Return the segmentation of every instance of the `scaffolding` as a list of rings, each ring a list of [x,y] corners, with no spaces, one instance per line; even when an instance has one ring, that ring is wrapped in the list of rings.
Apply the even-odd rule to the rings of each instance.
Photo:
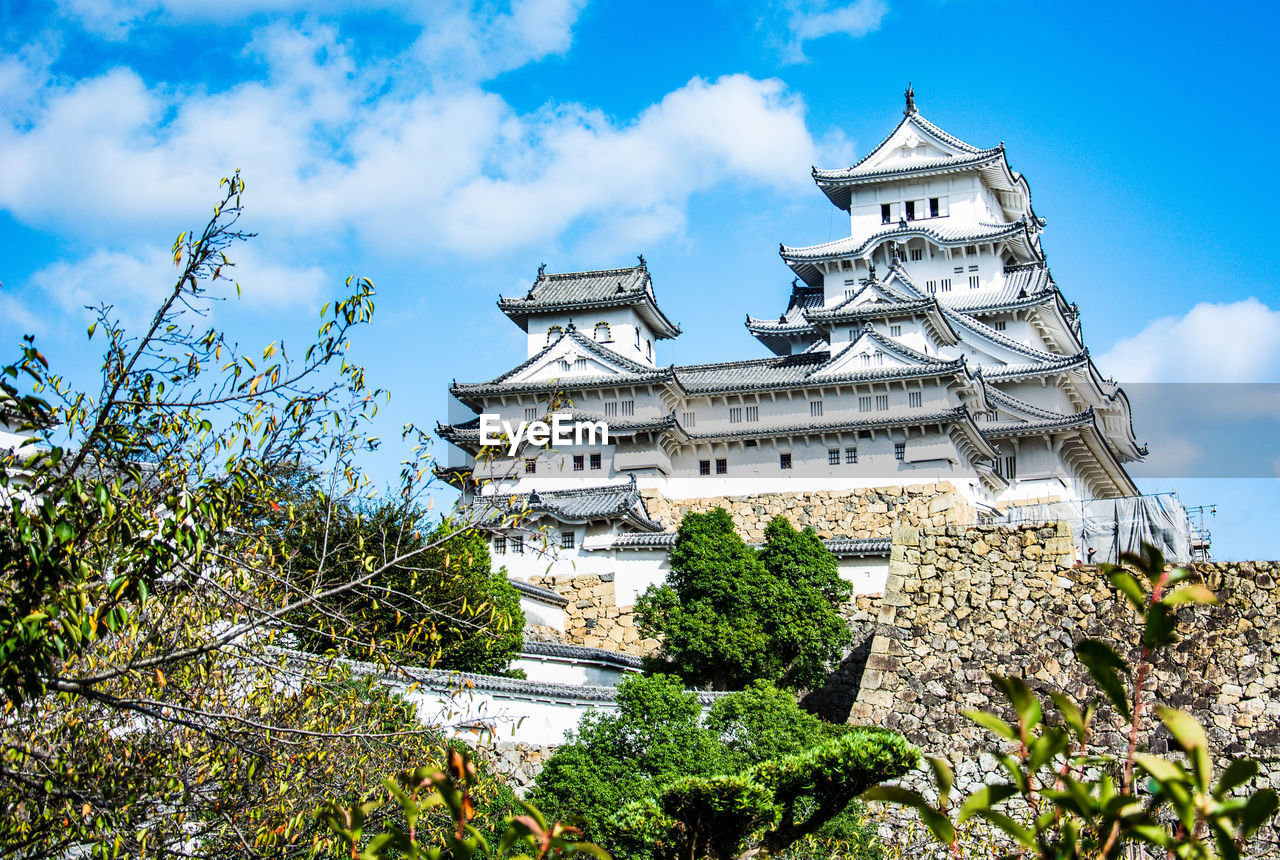
[[[1185,562],[1208,558],[1208,532],[1193,528],[1187,510],[1174,492],[1103,499],[1094,498],[1013,506],[992,520],[997,523],[1015,524],[1064,520],[1069,524],[1082,560],[1088,563],[1117,562],[1125,552],[1139,552],[1144,543],[1157,547],[1169,561]]]

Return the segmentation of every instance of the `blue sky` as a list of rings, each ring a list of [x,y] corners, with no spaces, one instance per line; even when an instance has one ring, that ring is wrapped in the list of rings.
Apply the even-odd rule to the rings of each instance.
[[[523,335],[493,307],[497,294],[523,292],[544,260],[551,271],[624,265],[645,254],[663,307],[686,334],[659,349],[663,364],[763,355],[742,326],[743,315],[780,313],[791,281],[776,245],[814,243],[843,234],[848,224],[809,181],[808,167],[845,165],[879,141],[900,117],[903,88],[911,80],[924,115],[976,146],[1005,140],[1011,162],[1030,182],[1055,279],[1082,309],[1086,337],[1102,370],[1125,382],[1280,382],[1280,297],[1271,211],[1277,199],[1275,10],[1267,5],[1040,3],[914,0],[684,2],[366,0],[360,4],[290,0],[64,0],[0,4],[0,338],[12,344],[29,331],[73,378],[92,381],[96,355],[84,340],[87,302],[111,301],[127,319],[139,318],[170,276],[164,255],[176,232],[203,222],[221,176],[239,167],[248,185],[246,225],[261,235],[236,253],[245,298],[216,312],[246,343],[305,339],[315,311],[352,273],[372,277],[380,293],[375,327],[356,340],[353,355],[394,397],[381,419],[389,439],[404,420],[428,425],[445,416],[448,380],[489,378],[523,358]],[[1186,504],[1217,503],[1216,550],[1221,557],[1280,557],[1278,463],[1259,456],[1255,479],[1142,477],[1146,490],[1181,489]],[[369,469],[389,481],[402,452],[390,447]],[[1145,427],[1138,414],[1139,438],[1168,437],[1167,415]],[[1183,466],[1203,453],[1179,448]]]

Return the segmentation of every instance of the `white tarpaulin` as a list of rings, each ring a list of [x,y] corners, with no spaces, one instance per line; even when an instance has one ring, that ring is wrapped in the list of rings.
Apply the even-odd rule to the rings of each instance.
[[[1169,561],[1187,562],[1191,560],[1189,519],[1177,496],[1172,493],[1157,494],[1109,499],[1095,499],[1076,502],[1056,502],[1013,507],[995,522],[1014,523],[1060,521],[1069,522],[1082,559],[1088,562],[1116,562],[1120,554],[1127,552],[1139,553],[1143,543],[1154,544]]]

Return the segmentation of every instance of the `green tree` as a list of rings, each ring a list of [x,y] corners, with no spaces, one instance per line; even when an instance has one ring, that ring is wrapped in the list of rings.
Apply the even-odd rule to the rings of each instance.
[[[894,733],[828,724],[799,709],[792,695],[763,682],[716,700],[703,722],[696,693],[684,690],[677,679],[665,675],[629,678],[619,686],[617,714],[585,716],[576,735],[547,761],[529,800],[556,816],[580,822],[587,837],[605,845],[616,857],[638,859],[716,855],[715,851],[736,849],[750,836],[758,843],[788,809],[791,817],[785,846],[770,849],[794,857],[876,857],[873,834],[860,818],[851,785],[892,777],[878,776],[885,766],[871,751],[914,762],[915,753]],[[834,793],[813,768],[831,770],[834,755],[846,755],[844,782]],[[837,741],[840,752],[815,759],[805,758]],[[795,776],[795,769],[808,767],[809,784]]]
[[[836,560],[811,530],[797,532],[784,517],[775,518],[766,529],[766,545],[758,552],[747,546],[735,532],[730,514],[719,508],[704,514],[688,513],[682,520],[671,557],[671,572],[665,584],[651,587],[636,603],[636,619],[645,635],[663,637],[659,664],[696,686],[719,690],[740,689],[754,679],[767,679],[790,689],[818,685],[853,637],[838,610],[852,590],[838,575]]]
[[[208,324],[210,304],[235,295],[227,249],[246,237],[236,229],[244,183],[231,177],[208,225],[174,242],[175,279],[147,326],[130,334],[104,305],[88,335],[104,345],[100,388],[92,393],[75,390],[27,337],[17,358],[0,371],[6,418],[33,442],[0,457],[0,783],[0,854],[29,858],[176,856],[306,856],[341,843],[310,816],[318,801],[338,793],[365,797],[386,774],[440,758],[440,728],[420,725],[410,708],[336,658],[279,651],[292,616],[317,603],[342,599],[395,568],[416,565],[448,536],[396,549],[333,575],[321,564],[317,588],[300,587],[289,577],[281,535],[302,528],[280,476],[285,463],[325,474],[330,500],[362,498],[367,489],[357,460],[379,444],[362,431],[386,394],[368,386],[362,369],[347,353],[352,334],[372,318],[375,291],[367,280],[349,279],[350,295],[324,306],[314,343],[288,351],[281,342],[244,352]],[[424,436],[411,432],[399,497],[409,505],[422,494]],[[376,648],[369,660],[389,669],[395,656]],[[317,522],[333,524],[333,505]]]

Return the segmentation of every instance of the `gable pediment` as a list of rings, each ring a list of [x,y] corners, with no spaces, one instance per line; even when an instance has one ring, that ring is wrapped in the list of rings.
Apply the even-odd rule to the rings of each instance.
[[[890,340],[865,329],[858,337],[838,352],[823,366],[812,373],[810,379],[820,379],[828,377],[840,377],[859,372],[927,366],[920,358],[907,349],[899,347]]]
[[[617,361],[611,359],[606,348],[596,345],[594,349],[589,349],[574,337],[566,333],[518,373],[505,380],[513,384],[543,382],[570,379],[577,377],[600,377],[632,375],[633,371],[627,367],[620,355]]]

